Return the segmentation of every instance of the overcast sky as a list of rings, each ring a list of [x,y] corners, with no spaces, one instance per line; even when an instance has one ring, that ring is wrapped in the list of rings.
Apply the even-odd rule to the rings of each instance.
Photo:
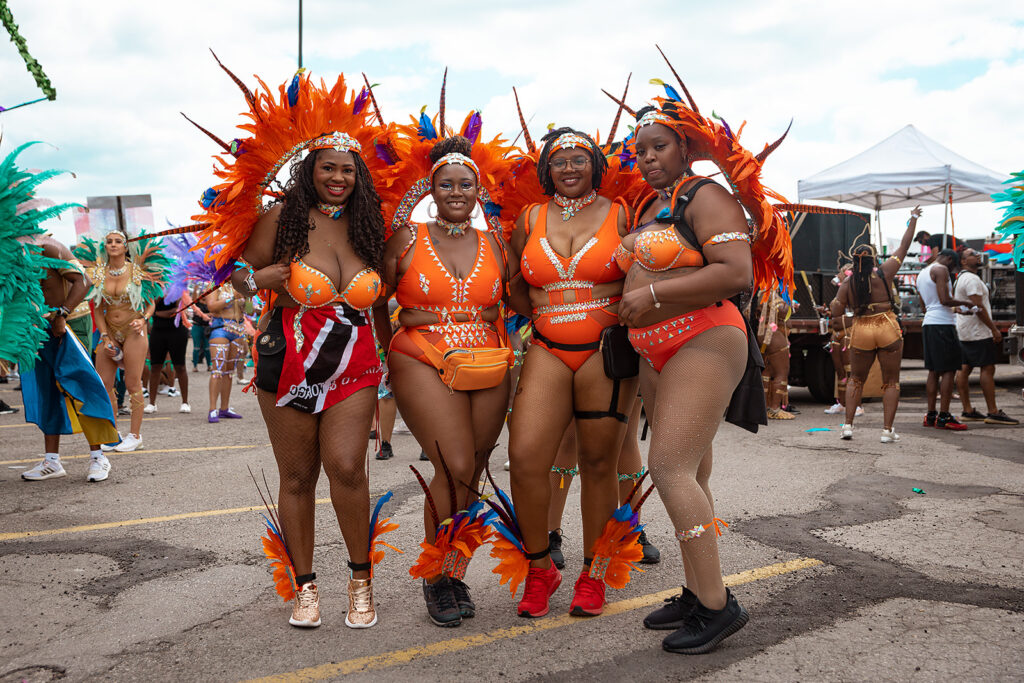
[[[305,0],[304,66],[331,82],[341,70],[358,81],[363,70],[371,78],[385,118],[404,121],[426,104],[435,113],[442,71],[448,65],[448,120],[460,120],[472,108],[483,109],[484,135],[519,132],[511,90],[516,85],[536,138],[550,122],[606,133],[616,108],[598,89],[621,92],[628,72],[634,73],[629,100],[634,107],[662,91],[648,79],[674,80],[653,45],[662,45],[705,114],[713,109],[735,127],[745,119],[744,144],[756,151],[795,121],[788,139],[766,164],[764,182],[796,202],[798,180],[848,159],[909,124],[958,153],[1003,175],[1024,167],[1024,2],[815,2],[773,1],[714,3],[649,0],[628,3],[531,1],[469,3]],[[135,1],[7,0],[22,34],[57,89],[58,99],[0,114],[3,155],[25,140],[48,141],[24,154],[21,166],[70,169],[77,174],[44,184],[40,194],[61,201],[83,201],[87,195],[153,194],[156,225],[189,223],[201,191],[211,184],[213,144],[180,116],[181,110],[224,139],[233,139],[245,101],[210,56],[209,47],[254,89],[256,73],[273,86],[290,79],[297,65],[297,0],[266,0],[147,3]],[[40,96],[13,45],[0,39],[0,105],[7,107]],[[990,203],[955,206],[957,236],[985,236],[999,215]],[[941,233],[943,209],[927,206],[920,227]],[[907,210],[881,215],[887,237],[900,233]],[[65,240],[74,233],[69,216],[53,228]]]

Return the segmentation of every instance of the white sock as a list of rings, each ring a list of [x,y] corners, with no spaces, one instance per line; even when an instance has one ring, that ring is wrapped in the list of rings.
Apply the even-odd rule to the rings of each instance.
[[[60,462],[60,457],[59,453],[46,453],[44,458],[48,461],[59,464]]]
[[[90,455],[92,459],[97,460],[103,459],[105,457],[101,449],[91,450]]]

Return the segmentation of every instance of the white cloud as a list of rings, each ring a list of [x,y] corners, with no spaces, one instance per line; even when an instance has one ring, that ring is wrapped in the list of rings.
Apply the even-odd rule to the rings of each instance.
[[[747,119],[744,141],[753,149],[777,137],[793,117],[793,131],[766,166],[766,182],[796,200],[796,181],[849,158],[910,123],[953,150],[1003,174],[1021,168],[1018,140],[1024,138],[1022,78],[1024,69],[1024,7],[992,2],[819,3],[786,1],[714,4],[652,0],[631,8],[620,2],[498,2],[474,4],[305,0],[305,64],[328,81],[342,68],[357,83],[362,71],[381,86],[377,92],[385,116],[403,121],[425,103],[435,112],[441,72],[449,65],[449,120],[458,124],[470,106],[482,107],[488,136],[501,129],[513,138],[519,131],[510,88],[516,85],[536,138],[550,121],[606,133],[616,108],[598,89],[619,94],[628,72],[634,73],[629,102],[638,103],[661,90],[647,83],[652,76],[673,80],[652,44],[662,44],[706,114],[715,109],[735,126]],[[181,110],[226,140],[233,138],[244,106],[240,93],[209,57],[209,46],[252,87],[257,72],[273,87],[291,77],[296,61],[296,4],[268,0],[150,4],[116,0],[100,2],[9,0],[30,49],[56,85],[58,100],[0,114],[6,151],[23,140],[44,139],[60,149],[35,147],[22,162],[26,166],[71,168],[79,177],[51,181],[42,193],[59,200],[83,200],[86,195],[152,193],[156,219],[185,223],[196,210],[195,199],[212,181],[210,156],[215,146],[178,115]],[[39,96],[12,45],[0,40],[1,104],[7,106]],[[987,204],[955,207],[958,234],[984,235],[995,222],[996,211]],[[978,72],[945,87],[923,84],[915,69],[953,68],[963,60],[978,60]],[[921,227],[941,231],[942,213],[936,206],[927,212]],[[899,216],[883,216],[883,227],[896,229],[904,223]]]

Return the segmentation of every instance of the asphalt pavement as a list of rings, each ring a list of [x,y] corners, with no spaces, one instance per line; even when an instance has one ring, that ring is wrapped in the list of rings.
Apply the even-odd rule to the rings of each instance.
[[[362,631],[345,628],[347,556],[322,476],[318,488],[315,559],[324,625],[310,632],[288,626],[289,607],[276,596],[259,543],[262,505],[246,468],[265,472],[276,492],[276,467],[254,397],[235,389],[232,404],[244,417],[211,425],[205,421],[206,372],[192,373],[192,415],[178,414],[179,399],[160,396],[159,411],[143,421],[144,450],[111,456],[112,476],[102,483],[86,483],[87,448],[80,436],[64,437],[61,450],[68,477],[42,482],[22,482],[19,474],[41,458],[42,435],[19,414],[0,416],[0,681],[195,681],[226,680],[581,681],[1022,680],[1024,673],[1024,428],[974,424],[960,434],[921,426],[924,403],[920,370],[908,369],[902,380],[904,399],[896,422],[899,444],[880,444],[881,403],[870,402],[851,442],[839,440],[840,416],[825,415],[803,389],[791,394],[802,412],[794,421],[774,421],[755,436],[723,424],[714,444],[716,514],[731,524],[719,542],[726,581],[751,614],[749,624],[710,655],[680,656],[661,650],[662,633],[644,630],[642,617],[680,588],[682,564],[666,513],[655,493],[644,507],[649,537],[662,551],[662,563],[644,567],[623,590],[608,590],[609,605],[602,617],[583,619],[566,615],[582,554],[577,485],[573,485],[565,519],[566,576],[547,617],[531,621],[515,616],[516,600],[491,572],[496,562],[483,553],[474,559],[467,575],[478,613],[455,629],[436,628],[427,620],[420,586],[407,575],[421,542],[423,495],[407,465],[418,464],[419,447],[407,432],[394,435],[394,460],[376,461],[367,440],[372,497],[395,492],[384,511],[402,525],[389,539],[406,554],[389,553],[374,577],[379,625]],[[996,401],[1011,416],[1024,419],[1024,372],[1001,367]],[[492,456],[492,470],[504,488],[507,433]],[[0,400],[21,405],[15,385],[0,385]]]

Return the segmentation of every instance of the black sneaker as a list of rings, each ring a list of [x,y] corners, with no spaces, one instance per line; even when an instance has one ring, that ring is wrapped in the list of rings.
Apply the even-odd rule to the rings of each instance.
[[[644,627],[653,630],[674,630],[679,628],[683,625],[686,618],[698,603],[696,595],[683,585],[681,594],[668,598],[663,602],[667,603],[648,615],[643,622]]]
[[[1000,410],[994,413],[988,413],[984,420],[986,424],[1008,425],[1009,426],[1018,425],[1019,421],[1006,415],[1002,410]]]
[[[392,447],[390,443],[386,441],[382,443],[380,450],[376,454],[375,458],[378,460],[386,460],[392,458],[394,455]]]
[[[423,591],[430,620],[436,625],[442,627],[456,627],[461,625],[462,618],[458,604],[456,600],[451,581],[448,576],[442,576],[440,580],[433,584],[428,584],[424,579],[423,586]]]
[[[0,415],[5,415],[17,413],[19,409],[11,407],[4,401],[0,400]]]
[[[965,411],[961,413],[960,419],[964,421],[985,421],[985,415],[980,413],[977,409],[973,409],[969,412]]]
[[[475,604],[472,599],[467,584],[458,579],[450,578],[451,586],[458,608],[460,615],[463,619],[475,617]]]
[[[562,549],[562,540],[561,529],[549,531],[550,558],[558,569],[563,569],[565,565],[564,556]]]
[[[663,640],[663,650],[684,654],[703,654],[711,651],[723,640],[741,629],[749,619],[748,613],[736,600],[727,588],[727,602],[722,610],[710,610],[698,601],[694,608],[685,619],[682,626]]]
[[[656,564],[660,562],[660,550],[649,541],[644,530],[642,530],[638,539],[638,543],[642,546],[643,552],[643,557],[640,562],[642,564]]]
[[[794,415],[798,415],[802,413],[798,408],[791,404],[784,407],[784,410]]]
[[[371,430],[369,434],[369,440],[373,441],[377,439],[378,432],[375,430]]]
[[[419,456],[419,460],[422,461],[429,461],[429,458],[423,449],[421,452]]]
[[[923,426],[928,427],[934,427],[936,420],[938,414],[936,410],[927,412],[922,424]]]

